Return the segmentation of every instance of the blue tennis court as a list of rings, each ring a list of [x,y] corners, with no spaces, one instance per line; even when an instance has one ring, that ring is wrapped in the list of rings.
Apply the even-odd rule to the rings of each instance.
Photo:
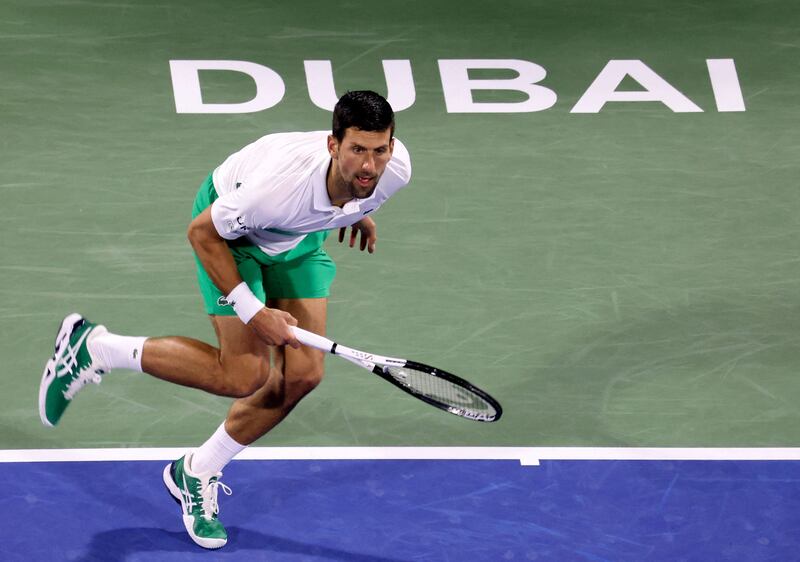
[[[90,462],[2,464],[0,471],[8,499],[6,533],[1,552],[3,560],[145,561],[150,560],[337,560],[347,561],[546,560],[618,561],[623,560],[794,560],[800,541],[796,532],[800,525],[800,470],[797,462],[715,461],[543,461],[540,466],[522,466],[516,461],[356,461],[236,461],[228,467],[225,477],[234,494],[223,500],[230,536],[229,546],[212,554],[200,551],[182,530],[178,507],[160,484],[162,462]]]

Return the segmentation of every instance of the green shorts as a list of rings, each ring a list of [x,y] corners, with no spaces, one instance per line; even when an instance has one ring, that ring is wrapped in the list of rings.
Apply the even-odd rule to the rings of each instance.
[[[309,233],[293,250],[272,256],[268,255],[257,246],[242,238],[227,242],[241,276],[253,292],[262,302],[275,298],[327,298],[336,272],[335,264],[322,247],[330,231]],[[235,311],[225,302],[223,293],[214,285],[195,254],[199,286],[208,315],[235,316]],[[197,216],[218,198],[211,174],[201,186],[193,205],[192,218]]]

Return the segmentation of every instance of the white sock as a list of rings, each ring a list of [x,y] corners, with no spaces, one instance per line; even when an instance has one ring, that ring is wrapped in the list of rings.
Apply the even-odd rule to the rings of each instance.
[[[214,474],[220,472],[236,455],[248,446],[237,443],[225,430],[225,423],[223,422],[209,439],[200,447],[192,453],[190,470],[196,474],[210,472]]]
[[[121,368],[142,372],[142,350],[146,337],[133,337],[116,335],[109,332],[98,332],[95,337],[91,337],[87,343],[90,354],[108,369]]]

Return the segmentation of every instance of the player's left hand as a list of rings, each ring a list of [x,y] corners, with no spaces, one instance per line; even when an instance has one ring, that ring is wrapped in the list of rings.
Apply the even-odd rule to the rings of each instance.
[[[377,239],[377,229],[375,221],[370,217],[365,217],[360,221],[352,225],[349,243],[349,247],[353,248],[359,232],[361,233],[360,242],[360,250],[362,251],[366,248],[369,253],[374,253]],[[347,227],[342,227],[339,231],[339,243],[344,242]]]

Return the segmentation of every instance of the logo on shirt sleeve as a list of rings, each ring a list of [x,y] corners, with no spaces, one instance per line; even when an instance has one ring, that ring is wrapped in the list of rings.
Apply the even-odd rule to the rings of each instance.
[[[236,218],[235,222],[231,219],[225,219],[225,225],[229,233],[233,233],[237,232],[242,233],[249,231],[251,229],[244,223],[244,217],[240,216]]]

